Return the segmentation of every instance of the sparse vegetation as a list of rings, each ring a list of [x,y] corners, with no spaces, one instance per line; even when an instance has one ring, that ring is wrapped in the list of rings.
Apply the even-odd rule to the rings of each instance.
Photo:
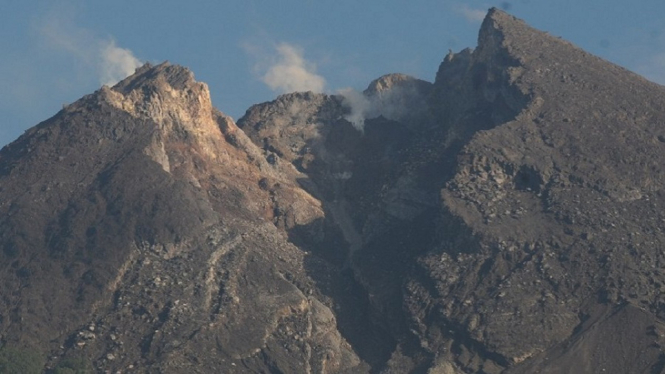
[[[88,374],[93,373],[92,367],[88,361],[84,359],[75,359],[67,359],[58,364],[54,370],[53,369],[53,374]]]
[[[44,357],[38,352],[28,348],[20,348],[10,347],[5,345],[0,350],[0,374],[41,374],[44,366]]]

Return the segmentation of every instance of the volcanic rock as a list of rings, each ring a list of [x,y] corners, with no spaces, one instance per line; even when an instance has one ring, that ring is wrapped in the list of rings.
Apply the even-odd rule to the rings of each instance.
[[[75,356],[92,362],[97,371],[197,372],[338,371],[359,366],[361,362],[336,329],[335,317],[304,268],[307,253],[292,245],[274,223],[275,199],[291,209],[285,213],[296,224],[305,224],[323,215],[319,202],[296,185],[297,171],[271,165],[231,119],[212,108],[206,84],[197,82],[186,68],[165,64],[143,67],[113,88],[106,87],[81,99],[0,151],[1,180],[3,264],[0,307],[2,339],[6,344],[30,347],[53,356],[50,366]],[[267,190],[260,187],[260,180],[270,180]]]
[[[400,73],[379,77],[363,92],[337,94],[291,93],[250,108],[237,124],[212,106],[208,89],[185,68],[171,64],[145,65],[114,87],[105,87],[71,104],[0,151],[0,358],[25,351],[46,361],[45,370],[83,365],[97,372],[209,373],[571,373],[659,373],[664,371],[664,241],[665,89],[493,8],[481,26],[477,48],[446,55],[432,84]]]

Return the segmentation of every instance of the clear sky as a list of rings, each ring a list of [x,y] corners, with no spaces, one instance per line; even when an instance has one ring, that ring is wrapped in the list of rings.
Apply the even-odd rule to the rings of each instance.
[[[364,89],[371,80],[387,73],[401,72],[432,81],[440,62],[450,49],[458,51],[466,47],[475,47],[478,30],[485,11],[493,6],[504,9],[537,28],[562,37],[591,52],[665,85],[665,0],[550,0],[464,1],[425,0],[366,2],[354,0],[225,0],[187,1],[175,0],[143,1],[108,0],[104,1],[62,0],[0,0],[0,146],[10,142],[28,128],[55,114],[62,106],[98,89],[102,84],[115,82],[143,62],[159,63],[165,60],[189,67],[200,81],[208,83],[216,107],[237,120],[251,104],[272,100],[280,93],[292,90],[310,89],[333,93],[345,88]]]

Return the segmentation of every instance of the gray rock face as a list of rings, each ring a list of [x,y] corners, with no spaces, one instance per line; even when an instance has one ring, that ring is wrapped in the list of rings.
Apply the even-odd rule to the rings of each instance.
[[[477,50],[448,58],[441,66],[435,86],[442,91],[450,84],[474,88],[473,81],[481,82],[459,101],[475,98],[488,104],[492,111],[487,122],[497,117],[499,124],[473,134],[458,154],[455,174],[441,191],[442,214],[440,231],[448,233],[431,252],[419,259],[418,274],[407,287],[414,292],[406,298],[424,300],[409,307],[423,344],[466,370],[522,372],[569,372],[574,367],[587,367],[580,372],[643,372],[661,367],[659,348],[644,351],[644,345],[659,344],[661,337],[637,326],[643,322],[659,330],[661,265],[659,209],[663,184],[659,168],[663,161],[662,143],[656,139],[661,131],[665,93],[661,87],[590,55],[568,43],[532,29],[503,12],[492,11],[482,26]],[[635,312],[635,330],[640,333],[619,334],[619,323]],[[451,122],[451,126],[468,126],[464,118]],[[552,351],[567,359],[552,360]],[[641,363],[634,359],[641,351],[644,355]],[[603,360],[594,355],[603,352]]]
[[[47,357],[47,369],[81,361],[100,372],[208,373],[212,372],[353,373],[661,373],[665,365],[663,349],[663,220],[665,89],[493,9],[482,24],[477,49],[446,55],[433,84],[397,73],[374,80],[360,96],[293,93],[250,108],[237,124],[211,106],[208,90],[185,68],[171,65],[145,66],[113,88],[106,87],[77,101],[0,151],[0,336],[3,345]]]

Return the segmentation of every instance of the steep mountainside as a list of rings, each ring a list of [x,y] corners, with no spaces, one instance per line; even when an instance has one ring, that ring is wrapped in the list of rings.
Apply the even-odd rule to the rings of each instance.
[[[478,49],[465,58],[466,74],[451,76],[457,55],[442,63],[435,85],[443,92],[451,92],[445,83],[457,78],[463,87],[476,87],[475,94],[497,111],[516,114],[497,127],[474,133],[457,157],[456,173],[441,191],[442,212],[439,241],[432,251],[420,258],[408,286],[409,311],[422,343],[441,359],[455,361],[461,368],[490,371],[484,365],[507,367],[513,372],[579,372],[660,372],[663,368],[661,341],[663,263],[663,185],[665,92],[661,87],[597,58],[561,40],[531,29],[507,14],[492,11],[482,27]]]
[[[507,14],[492,8],[481,26],[477,48],[445,56],[433,83],[396,73],[375,79],[362,94],[291,93],[252,107],[236,123],[211,106],[208,89],[185,68],[168,64],[146,65],[112,88],[105,87],[68,106],[0,151],[0,370],[7,351],[42,356],[47,370],[77,366],[96,372],[223,373],[651,373],[665,372],[664,225],[665,89],[534,28]]]
[[[289,220],[304,225],[322,216],[320,203],[297,186],[298,171],[269,164],[234,122],[211,107],[207,86],[193,80],[192,74],[184,68],[164,64],[154,67],[146,66],[112,89],[105,88],[78,101],[31,130],[0,153],[2,168],[2,238],[3,250],[0,319],[4,344],[30,347],[50,356],[52,367],[64,358],[81,357],[92,362],[98,371],[209,372],[279,371],[286,372],[341,370],[360,365],[360,360],[336,330],[335,318],[304,268],[308,254],[292,245],[272,221],[275,216],[275,199],[289,207]]]

